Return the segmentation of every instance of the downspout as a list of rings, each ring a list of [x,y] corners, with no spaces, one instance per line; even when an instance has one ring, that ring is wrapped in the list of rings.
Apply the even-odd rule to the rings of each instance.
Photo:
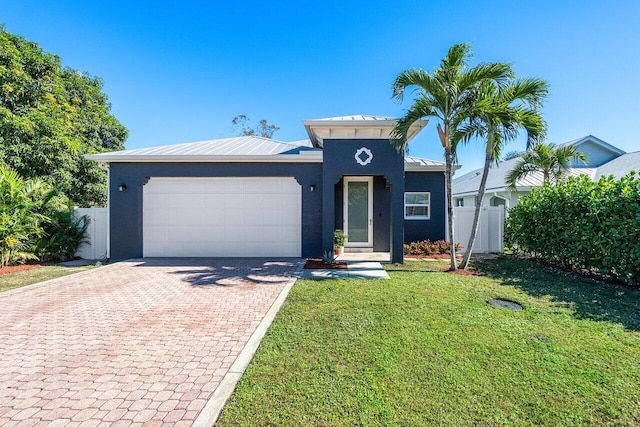
[[[110,258],[110,191],[110,170],[109,163],[100,162],[98,166],[107,172],[107,231],[107,248],[106,257],[108,261]]]

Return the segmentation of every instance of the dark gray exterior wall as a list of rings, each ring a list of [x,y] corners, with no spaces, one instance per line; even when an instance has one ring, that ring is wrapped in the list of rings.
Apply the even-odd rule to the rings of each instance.
[[[378,218],[381,225],[378,230],[374,232],[374,241],[377,234],[384,234],[385,213],[383,208],[377,210],[376,198],[381,204],[387,195],[389,203],[388,226],[386,231],[390,242],[391,256],[393,262],[403,262],[404,187],[404,160],[403,155],[397,152],[391,145],[388,140],[375,140],[361,139],[357,140],[341,139],[325,139],[323,149],[323,174],[322,197],[323,201],[322,222],[322,248],[329,251],[333,246],[333,232],[336,227],[336,221],[337,211],[336,186],[344,176],[373,176],[378,178],[374,180],[374,218]],[[365,147],[371,150],[373,155],[372,161],[364,167],[355,161],[355,153],[360,147]],[[379,190],[379,183],[387,181],[391,188]],[[379,247],[383,247],[384,239],[379,235]]]
[[[445,191],[445,179],[444,172],[405,172],[405,192],[430,192],[430,220],[404,220],[404,239],[405,243],[427,239],[434,240],[445,239],[446,230],[445,229],[446,208]]]
[[[322,232],[321,234],[323,191],[322,163],[137,163],[110,163],[110,255],[112,260],[120,260],[143,257],[143,187],[150,177],[294,177],[301,186],[302,196],[302,257],[316,257],[322,255]],[[126,190],[122,192],[117,191],[119,185],[126,185]],[[315,191],[310,191],[310,185],[315,185]]]

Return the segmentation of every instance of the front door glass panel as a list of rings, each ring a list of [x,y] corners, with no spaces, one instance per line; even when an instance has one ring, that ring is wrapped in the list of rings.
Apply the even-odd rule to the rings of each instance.
[[[348,242],[353,243],[369,243],[369,183],[365,181],[354,181],[347,183],[348,199],[348,209],[347,228]]]

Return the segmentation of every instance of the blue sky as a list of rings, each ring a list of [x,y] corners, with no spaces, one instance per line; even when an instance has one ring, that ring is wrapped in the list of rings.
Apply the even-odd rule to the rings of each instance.
[[[592,134],[627,151],[640,150],[640,139],[635,128],[640,115],[640,4],[633,1],[491,1],[269,2],[63,1],[0,0],[0,20],[10,32],[20,34],[61,57],[63,64],[102,77],[115,116],[130,130],[127,149],[233,136],[231,118],[246,113],[254,123],[263,118],[281,128],[273,137],[285,141],[307,138],[301,120],[353,114],[402,115],[410,102],[399,104],[390,98],[392,81],[400,71],[410,68],[433,70],[452,43],[471,42],[475,61],[508,61],[520,77],[544,77],[552,89],[544,108],[549,141],[558,143]],[[441,150],[433,121],[409,146],[412,155],[442,160]],[[473,144],[460,150],[459,157],[464,173],[482,164],[481,145]],[[522,140],[507,146],[507,151],[525,148]]]

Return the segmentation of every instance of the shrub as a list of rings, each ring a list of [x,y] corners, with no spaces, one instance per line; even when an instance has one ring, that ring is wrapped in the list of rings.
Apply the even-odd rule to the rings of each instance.
[[[636,284],[640,281],[640,180],[634,172],[618,180],[610,177],[602,177],[597,183],[583,176],[553,185],[547,184],[541,188],[533,189],[530,194],[520,198],[519,204],[510,210],[505,227],[505,243],[515,251],[525,253],[570,267],[588,270]]]
[[[442,240],[433,241],[433,242],[428,239],[420,241],[414,242],[404,245],[404,255],[433,255],[446,254],[450,253],[450,246],[449,242]],[[455,249],[458,250],[461,248],[461,244],[456,244]]]
[[[87,233],[87,229],[90,221],[88,216],[84,216],[79,218],[75,217],[73,207],[67,204],[67,206],[54,209],[48,213],[49,221],[43,225],[44,235],[36,242],[36,252],[41,260],[46,261],[55,261],[71,259],[74,255],[81,244],[88,242]]]
[[[0,268],[16,262],[23,262],[29,259],[37,259],[33,249],[33,241],[43,233],[42,225],[48,218],[41,213],[40,209],[53,195],[53,191],[39,179],[27,180],[22,179],[16,172],[0,166]]]
[[[47,184],[38,179],[24,179],[14,171],[0,166],[0,268],[15,263],[24,262],[31,259],[50,260],[68,259],[73,256],[79,245],[86,241],[88,218],[76,219],[66,196],[60,195]]]

